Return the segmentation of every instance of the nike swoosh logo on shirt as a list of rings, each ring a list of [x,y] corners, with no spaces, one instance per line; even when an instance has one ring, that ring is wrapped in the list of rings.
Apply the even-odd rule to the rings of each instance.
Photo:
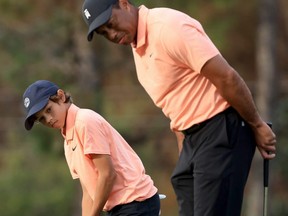
[[[72,147],[72,151],[76,151],[75,150],[77,146],[77,145],[74,147]]]

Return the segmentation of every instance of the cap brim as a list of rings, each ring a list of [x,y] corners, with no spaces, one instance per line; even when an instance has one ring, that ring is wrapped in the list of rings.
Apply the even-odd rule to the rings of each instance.
[[[44,108],[47,104],[49,100],[49,98],[47,98],[43,100],[32,107],[26,117],[25,122],[25,126],[26,130],[30,130],[33,126],[34,124],[34,120],[32,118],[34,114],[35,114]]]
[[[109,8],[102,13],[97,17],[95,19],[89,26],[88,34],[87,36],[87,40],[90,41],[93,39],[93,34],[94,30],[107,22],[110,18],[112,13],[112,9],[113,5],[110,5]]]

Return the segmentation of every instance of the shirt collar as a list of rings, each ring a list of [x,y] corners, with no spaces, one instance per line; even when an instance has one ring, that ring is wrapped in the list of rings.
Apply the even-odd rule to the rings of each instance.
[[[73,139],[74,131],[75,122],[77,113],[80,108],[73,104],[71,104],[69,108],[67,113],[66,120],[65,129],[64,127],[61,131],[62,136],[67,140],[71,140]]]
[[[138,48],[144,45],[146,42],[147,21],[147,17],[149,10],[148,8],[143,5],[142,4],[139,8],[138,15],[138,20],[137,35],[137,39],[136,43],[132,43],[132,47],[137,49]]]

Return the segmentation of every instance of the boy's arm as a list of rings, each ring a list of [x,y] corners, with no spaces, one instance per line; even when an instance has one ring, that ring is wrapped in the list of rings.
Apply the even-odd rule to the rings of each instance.
[[[83,183],[80,181],[82,189],[83,194],[82,197],[82,216],[89,216],[90,211],[91,213],[92,205],[92,200],[87,191]]]
[[[94,154],[92,155],[91,155],[93,162],[98,171],[98,176],[96,184],[94,200],[93,201],[91,210],[89,216],[99,216],[104,206],[108,199],[110,193],[115,182],[116,176],[116,174],[110,155],[98,155]]]

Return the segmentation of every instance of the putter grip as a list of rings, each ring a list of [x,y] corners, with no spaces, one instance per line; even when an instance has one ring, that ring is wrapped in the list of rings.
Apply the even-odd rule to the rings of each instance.
[[[263,180],[264,178],[263,184],[264,182],[264,187],[268,187],[269,179],[269,161],[268,159],[264,159],[264,165],[263,163],[264,171],[264,176]],[[268,122],[270,123],[266,123],[272,128],[272,123]]]
[[[268,187],[269,179],[269,160],[268,159],[264,159],[264,187]]]

